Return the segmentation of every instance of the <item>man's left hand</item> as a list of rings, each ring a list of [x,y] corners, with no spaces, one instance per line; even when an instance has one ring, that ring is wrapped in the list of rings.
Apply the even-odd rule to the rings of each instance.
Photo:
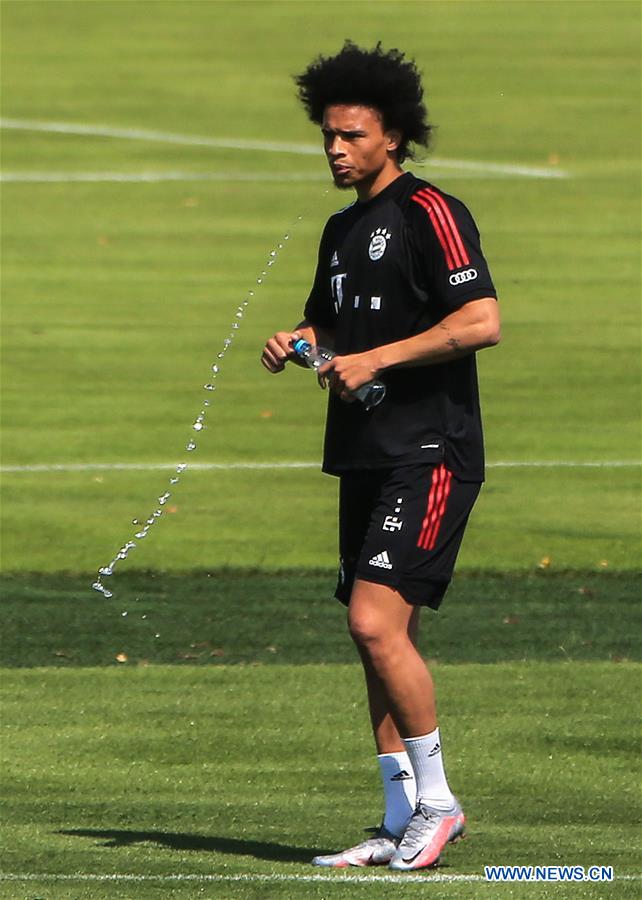
[[[361,353],[342,356],[336,356],[318,370],[319,379],[327,380],[331,389],[347,402],[353,402],[355,398],[353,392],[378,376],[382,368],[378,363],[377,352],[374,350]]]

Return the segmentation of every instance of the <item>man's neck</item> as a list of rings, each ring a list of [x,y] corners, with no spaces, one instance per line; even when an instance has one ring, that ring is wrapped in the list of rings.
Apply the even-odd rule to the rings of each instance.
[[[386,165],[372,180],[365,180],[355,186],[359,202],[367,202],[371,200],[404,173],[397,163],[391,161],[390,165]]]

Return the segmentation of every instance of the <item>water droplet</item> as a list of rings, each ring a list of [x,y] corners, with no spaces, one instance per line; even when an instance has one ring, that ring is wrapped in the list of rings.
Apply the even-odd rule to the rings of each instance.
[[[232,343],[233,338],[230,336],[224,340],[224,346],[227,347]]]
[[[257,284],[261,284],[262,282],[262,278],[257,278]]]
[[[233,323],[232,325],[232,329],[237,330],[240,328],[239,323]]]
[[[193,451],[196,447],[196,445],[194,441],[190,440],[188,444],[186,446],[186,450],[189,451]]]
[[[202,422],[197,421],[192,425],[193,430],[198,431],[202,430],[204,426]]]
[[[278,250],[283,249],[284,245],[281,243],[278,244]]]
[[[177,477],[173,477],[169,479],[170,484],[175,484],[179,482],[179,478]]]
[[[217,358],[222,359],[224,356],[225,355],[224,352],[221,352],[217,354]]]
[[[219,366],[215,364],[213,364],[211,368],[213,373],[216,374],[219,372]]]
[[[267,272],[265,271],[263,271],[261,272],[262,276],[266,276],[267,274]]]
[[[147,535],[147,530],[142,530],[144,531],[137,532],[135,535],[136,538],[141,539],[145,538]]]
[[[161,516],[162,514],[162,510],[160,509],[158,509],[153,512],[153,517],[157,518]]]
[[[187,464],[179,464],[176,469],[176,473],[180,474],[187,468]]]
[[[158,633],[156,633],[155,636],[155,638],[160,638],[160,634]]]
[[[255,292],[253,290],[249,290],[248,294],[249,294],[250,298],[251,297],[255,296]],[[247,301],[245,301],[245,305],[247,305]]]
[[[147,615],[145,614],[144,613],[141,617],[141,619],[147,619]]]
[[[203,405],[206,407],[209,407],[211,405],[209,400],[205,400]]]
[[[127,557],[127,552],[121,551],[117,554],[117,557],[119,560],[128,558]]]
[[[268,263],[268,267],[269,267],[273,266],[275,261],[274,260],[270,260]]]
[[[243,311],[238,311],[235,317],[238,319],[242,319],[244,314]],[[237,326],[238,328],[238,325]]]
[[[132,519],[132,525],[137,525],[139,524],[139,520],[136,518]]]
[[[129,541],[125,546],[126,546],[126,548],[131,550],[132,549],[136,547],[136,546],[135,542],[131,541]]]
[[[106,599],[107,598],[108,599],[112,597],[114,593],[106,589],[103,589],[103,593]]]
[[[297,218],[298,221],[301,221],[303,217],[301,216],[303,215],[298,215]]]
[[[113,570],[110,566],[106,566],[104,567],[103,567],[98,570],[100,575],[106,576],[110,576],[113,574]]]
[[[289,234],[285,234],[284,236],[284,240],[286,241],[290,239],[290,235]]]
[[[272,257],[276,257],[277,256],[277,252],[274,250],[273,249],[270,253],[271,258]]]
[[[149,526],[153,525],[155,520],[153,519],[155,518],[151,517],[146,520],[146,524]]]
[[[91,585],[93,589],[99,592],[104,593],[105,589],[103,585],[98,581],[96,581]]]
[[[158,500],[159,504],[164,505],[167,501],[171,495],[170,492],[166,492],[158,498]]]
[[[210,391],[214,391],[216,386],[210,383],[208,383],[203,386],[205,390]]]
[[[122,617],[126,617],[128,615],[128,611],[123,611],[121,614]]]

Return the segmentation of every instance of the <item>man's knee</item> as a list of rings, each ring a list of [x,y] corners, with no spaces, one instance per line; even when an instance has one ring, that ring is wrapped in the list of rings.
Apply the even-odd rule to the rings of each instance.
[[[357,581],[353,590],[348,610],[348,627],[352,638],[359,648],[368,652],[374,652],[378,649],[394,644],[396,640],[404,638],[407,628],[408,608],[396,591],[386,586]]]
[[[350,635],[357,646],[362,649],[366,649],[382,643],[386,640],[387,634],[386,622],[378,612],[370,608],[365,604],[355,604],[351,603],[348,610],[348,626]]]

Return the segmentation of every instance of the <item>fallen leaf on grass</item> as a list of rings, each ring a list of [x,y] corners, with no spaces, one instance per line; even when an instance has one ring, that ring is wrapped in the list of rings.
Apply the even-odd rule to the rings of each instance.
[[[546,556],[540,560],[538,564],[538,568],[544,569],[549,568],[551,564],[551,560],[550,557]]]
[[[512,615],[508,615],[503,620],[503,624],[514,625],[519,624],[520,620],[518,616]]]
[[[124,663],[128,661],[128,655],[124,653],[120,653],[115,656],[116,661],[120,663]]]

